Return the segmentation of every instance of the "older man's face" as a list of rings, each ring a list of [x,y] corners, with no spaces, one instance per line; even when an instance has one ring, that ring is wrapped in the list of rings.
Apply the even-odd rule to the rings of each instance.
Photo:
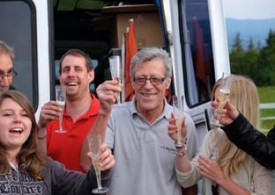
[[[137,103],[136,101],[137,106],[137,110],[145,116],[150,113],[156,117],[162,113],[164,104],[163,103],[165,97],[165,93],[166,89],[170,87],[170,78],[165,78],[165,71],[163,61],[159,59],[153,59],[153,60],[146,62],[135,67],[135,72],[133,85],[135,92]]]
[[[9,89],[12,84],[13,78],[13,71],[12,73],[13,65],[12,60],[9,55],[5,54],[0,54],[0,94],[1,94],[5,91]]]

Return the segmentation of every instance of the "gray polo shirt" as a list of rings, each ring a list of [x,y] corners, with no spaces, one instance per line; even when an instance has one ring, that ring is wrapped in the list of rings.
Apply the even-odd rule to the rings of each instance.
[[[110,191],[109,195],[182,195],[180,184],[177,181],[175,169],[175,162],[176,154],[174,142],[168,135],[168,131],[167,129],[170,117],[173,110],[171,106],[165,102],[165,107],[163,112],[152,124],[148,124],[141,114],[136,111],[134,101],[124,103],[114,107],[108,124],[106,135],[106,142],[113,150],[116,162],[111,182]],[[190,117],[185,113],[188,132],[187,133],[187,141],[188,155],[191,160],[197,152],[197,148],[194,123]]]

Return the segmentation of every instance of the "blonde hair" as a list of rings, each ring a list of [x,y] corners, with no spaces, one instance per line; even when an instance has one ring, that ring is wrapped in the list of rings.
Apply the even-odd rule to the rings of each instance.
[[[259,98],[257,88],[254,83],[251,79],[245,76],[239,75],[232,75],[226,79],[231,79],[230,96],[230,102],[243,114],[254,127],[259,127]],[[238,148],[229,140],[224,133],[220,140],[220,149],[218,157],[218,162],[221,167],[226,175],[228,176],[232,174],[237,172],[240,166],[245,162],[252,158],[244,152]],[[216,89],[221,85],[221,81],[218,81],[213,88],[212,94],[214,94]]]

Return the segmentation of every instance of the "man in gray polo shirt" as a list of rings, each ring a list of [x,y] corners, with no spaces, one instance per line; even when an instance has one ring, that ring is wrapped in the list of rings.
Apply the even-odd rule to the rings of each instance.
[[[99,131],[106,134],[105,141],[113,151],[116,162],[113,173],[109,194],[114,195],[182,195],[180,184],[177,182],[175,169],[176,149],[173,140],[169,137],[167,128],[173,109],[165,100],[165,91],[170,87],[172,72],[171,61],[168,55],[164,50],[157,48],[145,48],[140,51],[132,58],[131,67],[131,77],[135,95],[132,101],[113,106],[121,89],[116,80],[110,81],[106,81],[97,88],[97,93],[101,106],[97,119],[90,133]],[[190,159],[195,156],[197,151],[196,144],[195,127],[191,118],[185,113],[185,119],[188,131],[187,136],[187,152]]]

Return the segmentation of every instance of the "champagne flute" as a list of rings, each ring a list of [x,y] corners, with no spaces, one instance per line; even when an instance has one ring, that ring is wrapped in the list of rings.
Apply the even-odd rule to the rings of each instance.
[[[224,77],[224,73],[223,75],[219,89],[218,87],[219,92],[218,99],[219,104],[218,108],[213,110],[212,113],[212,123],[214,126],[215,127],[219,127],[223,126],[223,125],[219,123],[220,115],[222,109],[225,102],[228,98],[230,94],[230,90],[232,81],[232,76],[230,76],[230,75],[225,78]]]
[[[117,80],[118,84],[120,85],[122,81],[121,78],[122,80],[122,70],[120,61],[120,57],[118,56],[112,56],[110,57],[109,58],[109,63],[111,75],[113,80]],[[117,100],[117,104],[120,104],[121,102],[121,93],[119,93],[118,96]]]
[[[55,87],[56,91],[56,100],[58,103],[62,108],[62,112],[59,113],[59,129],[54,132],[61,133],[66,133],[67,131],[63,129],[62,125],[63,121],[63,115],[65,104],[66,95],[66,91],[64,87],[60,86],[57,86]]]
[[[102,187],[101,180],[101,172],[99,167],[100,157],[100,148],[102,144],[102,140],[101,135],[100,133],[96,133],[88,136],[89,151],[91,152],[92,156],[92,162],[96,175],[96,176],[98,187],[92,190],[93,193],[96,194],[103,194],[109,191],[107,187]]]
[[[182,132],[181,130],[183,122],[184,122],[184,115],[183,111],[184,105],[184,101],[183,96],[174,96],[172,97],[173,105],[173,112],[175,116],[176,120],[177,132],[177,140],[175,144],[176,146],[180,148],[184,146]]]
[[[232,76],[228,76],[228,77],[222,79],[222,81],[221,85],[219,89],[219,94],[218,98],[220,105],[219,107],[222,108],[225,101],[226,101],[230,94],[230,90],[231,86]]]

